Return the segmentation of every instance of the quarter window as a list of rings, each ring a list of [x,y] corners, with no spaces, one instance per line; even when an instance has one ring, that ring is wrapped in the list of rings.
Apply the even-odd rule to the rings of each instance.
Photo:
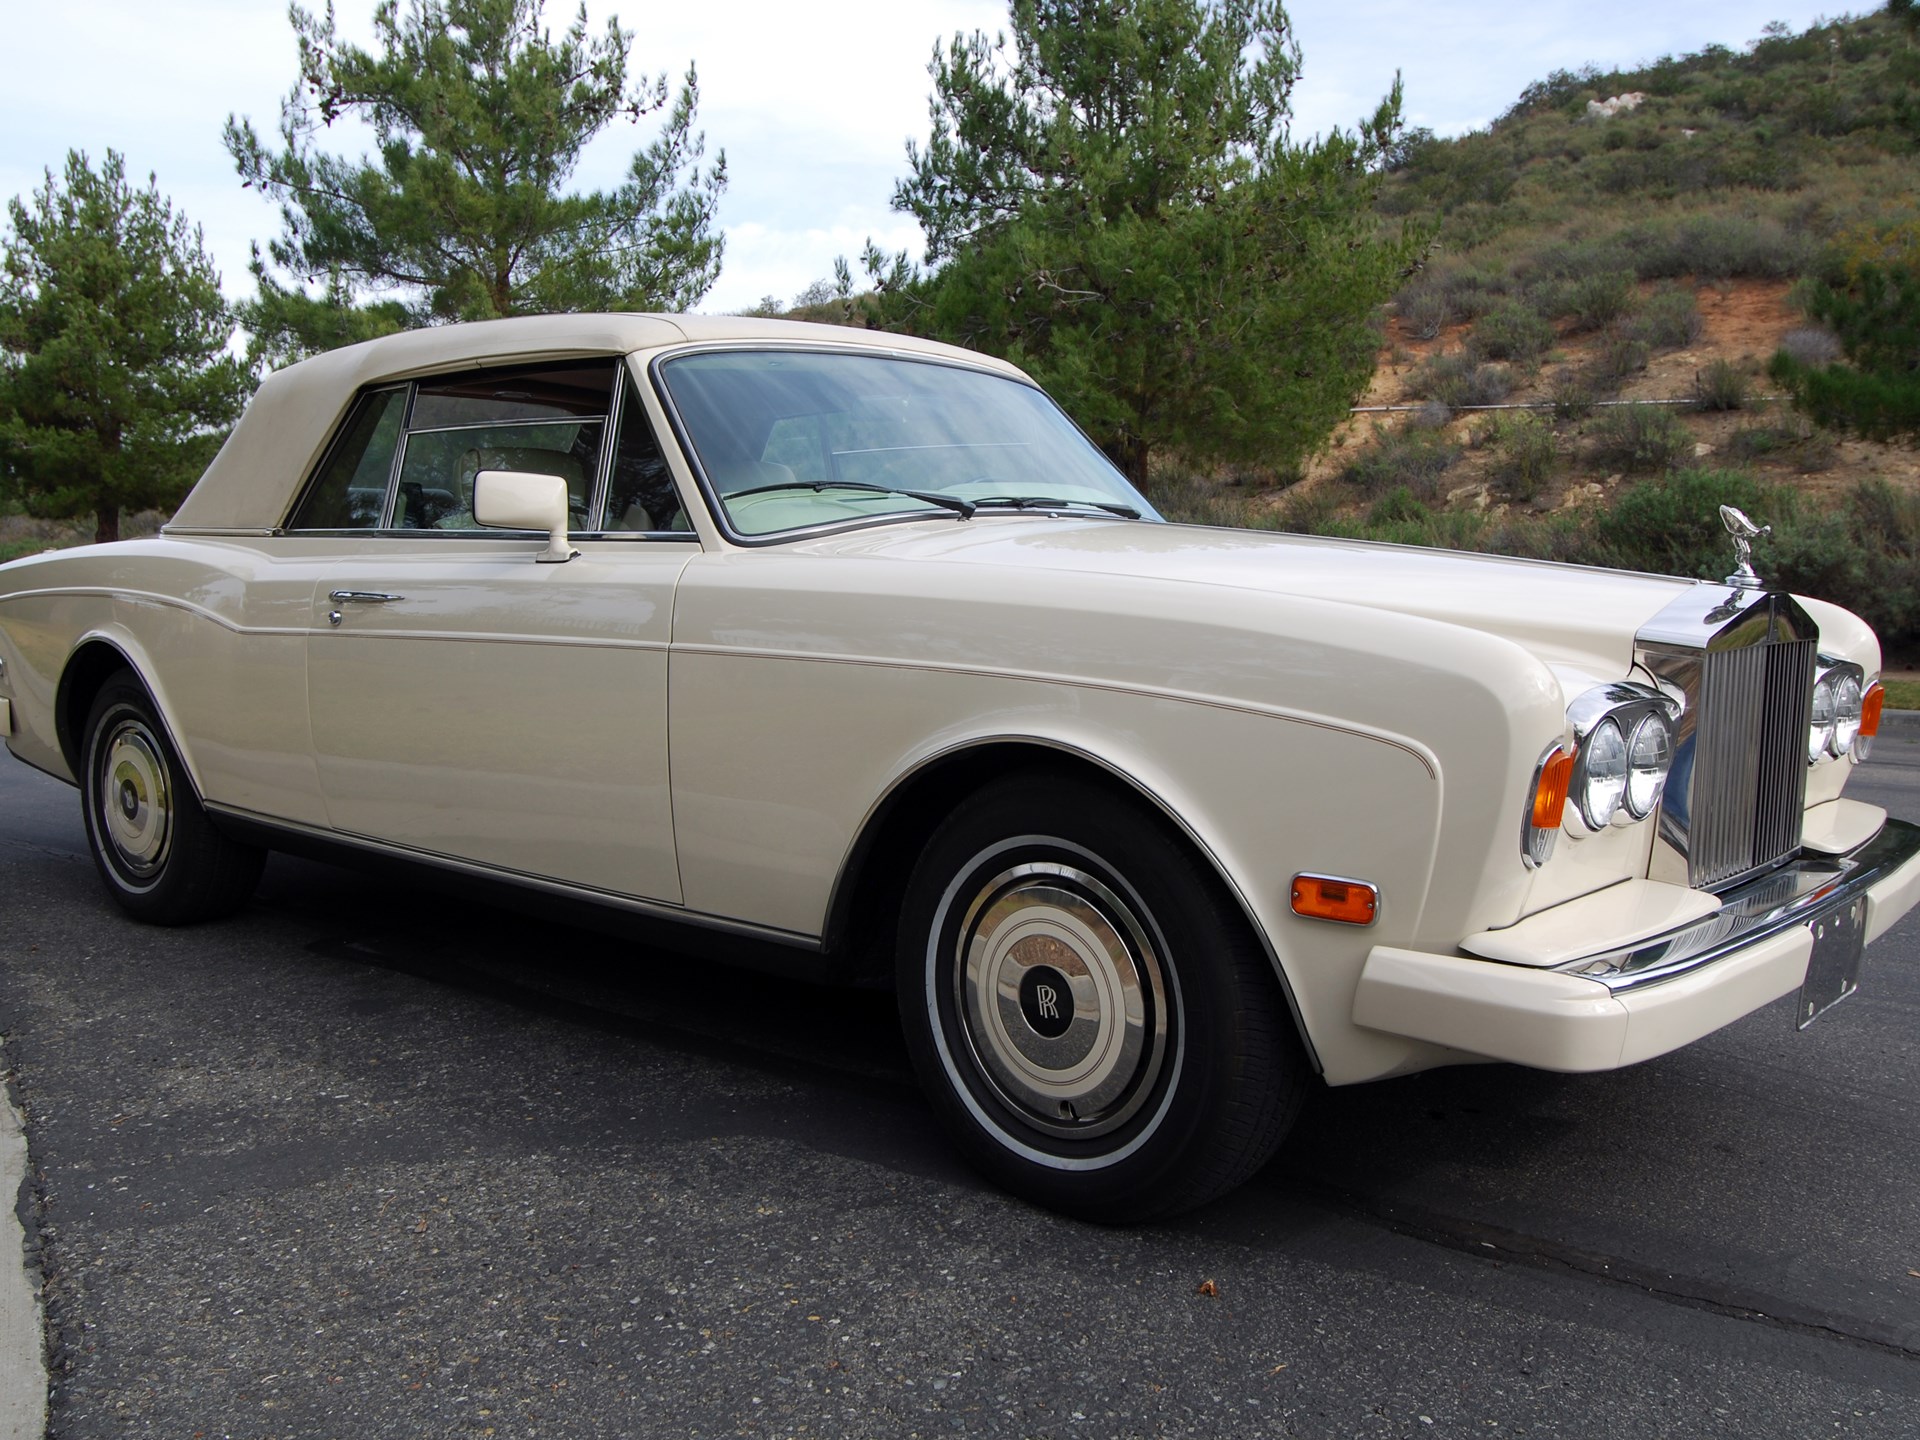
[[[377,391],[362,396],[290,522],[290,528],[301,530],[377,529],[383,517],[407,393],[402,387]]]

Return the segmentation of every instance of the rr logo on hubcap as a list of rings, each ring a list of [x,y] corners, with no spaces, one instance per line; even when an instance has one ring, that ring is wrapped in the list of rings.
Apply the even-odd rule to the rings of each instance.
[[[1050,1039],[1064,1034],[1072,1024],[1075,1012],[1072,993],[1064,976],[1052,967],[1041,965],[1026,969],[1020,983],[1020,1008],[1025,1021],[1037,1034]]]

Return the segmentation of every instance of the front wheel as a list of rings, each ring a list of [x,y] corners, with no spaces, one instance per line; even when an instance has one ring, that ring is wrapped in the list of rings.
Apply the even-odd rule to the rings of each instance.
[[[243,905],[258,883],[266,852],[236,842],[219,833],[208,818],[150,697],[130,674],[122,673],[107,681],[93,702],[84,735],[81,780],[85,829],[96,866],[112,897],[130,916],[150,923],[172,925],[224,916]]]
[[[1111,1223],[1145,1220],[1189,1210],[1242,1182],[1272,1155],[1290,1124],[1305,1084],[1305,1063],[1267,959],[1223,885],[1155,816],[1099,787],[1056,776],[1007,778],[970,798],[936,831],[909,884],[900,933],[897,980],[901,1014],[915,1066],[950,1132],[974,1164],[1007,1189],[1054,1210]]]

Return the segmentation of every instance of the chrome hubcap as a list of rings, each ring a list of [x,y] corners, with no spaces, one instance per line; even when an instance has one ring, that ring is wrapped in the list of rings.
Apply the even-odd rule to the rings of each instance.
[[[1145,1101],[1166,1058],[1167,1008],[1160,961],[1132,909],[1092,875],[1073,867],[1050,863],[1015,866],[998,874],[978,891],[956,937],[956,1011],[979,1068],[1005,1102],[1042,1131],[1069,1138],[1091,1138],[1123,1125]]]
[[[135,878],[147,879],[162,869],[168,854],[172,835],[173,807],[167,772],[156,739],[141,721],[123,718],[112,730],[101,752],[101,783],[98,802],[102,828],[120,865]]]

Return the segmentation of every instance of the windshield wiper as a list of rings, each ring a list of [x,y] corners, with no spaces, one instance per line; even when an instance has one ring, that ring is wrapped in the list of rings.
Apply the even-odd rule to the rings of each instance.
[[[822,480],[777,482],[724,493],[721,497],[723,501],[746,496],[787,490],[808,489],[818,492],[829,489],[850,490],[904,496],[956,512],[964,518],[971,518],[976,507],[973,502],[943,494],[868,483],[830,479]]]
[[[1095,508],[1124,518],[1137,520],[1141,518],[1141,512],[1134,508],[1120,503],[1083,499],[1067,499],[1038,496],[1009,496],[984,497],[973,502],[977,507],[1052,510],[1075,507]]]

